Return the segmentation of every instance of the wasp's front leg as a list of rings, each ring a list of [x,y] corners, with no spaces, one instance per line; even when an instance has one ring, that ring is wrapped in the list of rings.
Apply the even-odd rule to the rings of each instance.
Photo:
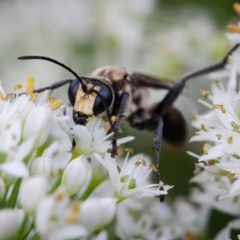
[[[113,132],[112,147],[108,149],[108,153],[111,153],[111,157],[113,158],[117,156],[118,155],[117,148],[117,139],[119,134],[119,130],[122,122],[125,116],[128,105],[129,99],[129,94],[127,92],[123,92],[121,98],[119,113],[119,114],[117,118],[116,122],[113,127]]]

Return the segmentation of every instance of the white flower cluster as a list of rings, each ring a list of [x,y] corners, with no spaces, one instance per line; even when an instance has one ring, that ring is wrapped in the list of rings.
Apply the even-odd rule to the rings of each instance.
[[[237,73],[240,66],[238,60],[240,55],[238,50],[230,58],[230,62],[226,70],[220,72],[211,76],[222,78],[228,78],[227,83],[217,80],[212,85],[211,92],[203,90],[200,91],[205,99],[198,101],[210,110],[201,115],[197,115],[197,113],[193,113],[193,120],[192,125],[199,130],[194,137],[191,138],[190,141],[200,141],[204,142],[203,147],[203,155],[199,156],[190,152],[188,153],[198,158],[200,163],[196,164],[196,174],[191,181],[201,185],[201,191],[196,189],[192,192],[192,197],[194,201],[216,209],[225,213],[240,217],[240,129],[240,93],[237,89],[238,84],[237,77]],[[215,240],[229,239],[233,230],[240,229],[239,224],[240,218],[231,223],[216,236]],[[226,35],[233,44],[240,43],[240,29],[239,25],[229,25],[228,29],[232,32]],[[235,11],[240,15],[240,4],[234,4]]]
[[[15,87],[16,93],[6,95],[2,87],[0,87],[0,239],[80,239],[107,239],[106,228],[120,210],[117,216],[119,225],[126,223],[118,216],[121,215],[122,201],[126,199],[131,199],[133,204],[137,198],[151,197],[159,204],[155,196],[165,195],[170,187],[164,185],[164,191],[160,191],[158,184],[151,184],[149,176],[153,169],[148,158],[138,155],[129,158],[129,152],[123,161],[110,158],[107,150],[111,145],[110,138],[112,134],[106,135],[104,128],[105,123],[102,119],[96,118],[89,120],[86,126],[75,125],[72,119],[72,108],[62,105],[60,100],[55,101],[47,91],[39,96],[33,92],[34,87],[33,77],[29,77],[26,94],[19,94],[20,84]],[[131,140],[134,137],[126,137],[118,140],[119,145]],[[72,150],[72,135],[77,145]]]

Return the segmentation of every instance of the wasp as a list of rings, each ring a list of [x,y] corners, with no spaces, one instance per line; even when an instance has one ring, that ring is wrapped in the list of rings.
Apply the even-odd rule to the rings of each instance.
[[[178,147],[183,145],[186,139],[187,129],[184,118],[180,111],[172,105],[181,93],[187,81],[205,74],[224,68],[228,61],[228,57],[238,48],[240,44],[235,44],[220,61],[206,67],[187,73],[174,84],[169,84],[163,79],[150,76],[141,73],[133,72],[121,67],[102,67],[96,70],[87,77],[80,77],[71,69],[62,63],[51,58],[43,56],[24,56],[17,58],[21,60],[37,59],[49,61],[61,66],[73,74],[76,78],[75,80],[71,79],[61,80],[46,87],[34,90],[34,92],[41,92],[47,90],[53,90],[69,83],[68,94],[69,100],[73,108],[73,119],[76,124],[85,125],[90,117],[97,116],[106,118],[110,124],[113,135],[111,146],[108,151],[114,159],[117,155],[117,140],[121,124],[125,118],[132,127],[142,130],[155,131],[154,146],[155,155],[154,164],[156,168],[156,180],[159,185],[159,189],[163,191],[159,168],[159,160],[162,140],[166,141],[172,145]],[[147,88],[164,89],[169,90],[162,100],[146,107],[144,95]],[[164,201],[164,196],[159,196],[160,202]],[[76,144],[73,138],[73,147]],[[114,115],[116,120],[112,121]]]

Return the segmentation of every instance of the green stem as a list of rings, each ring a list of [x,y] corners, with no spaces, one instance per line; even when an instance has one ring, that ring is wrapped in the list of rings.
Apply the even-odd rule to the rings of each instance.
[[[22,180],[20,177],[19,179],[17,179],[16,183],[15,183],[11,193],[11,195],[6,205],[6,208],[14,208],[16,204],[18,196],[18,195],[20,188]]]
[[[53,193],[60,185],[61,184],[62,176],[64,174],[60,174],[58,178],[54,184],[49,192],[49,193]]]

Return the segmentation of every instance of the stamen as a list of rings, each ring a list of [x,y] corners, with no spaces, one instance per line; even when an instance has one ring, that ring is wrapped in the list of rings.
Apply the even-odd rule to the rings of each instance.
[[[208,99],[210,95],[209,91],[207,91],[203,89],[202,90],[201,88],[200,93],[204,98]]]
[[[21,89],[23,86],[20,84],[18,84],[14,86],[13,90],[15,91]]]
[[[192,119],[193,121],[197,121],[198,117],[198,115],[196,111],[192,111]]]
[[[192,152],[188,151],[186,151],[189,155],[198,159],[200,158],[200,156]]]
[[[3,100],[4,102],[5,98],[2,92],[0,90],[0,100]]]
[[[208,144],[204,144],[203,149],[203,153],[206,155],[208,155],[209,149]]]
[[[132,148],[126,148],[125,151],[131,154],[135,153],[134,152],[134,149]]]
[[[143,166],[146,166],[146,162],[142,157],[141,162]]]
[[[221,105],[219,104],[214,104],[213,107],[213,109],[221,109]]]
[[[227,29],[233,33],[240,33],[240,27],[238,25],[230,24],[227,26]]]
[[[151,162],[149,166],[153,169],[152,170],[155,172],[159,171],[158,170],[156,165],[152,163]]]
[[[238,125],[233,121],[232,120],[231,124],[234,128],[239,129],[240,127],[239,125]]]
[[[238,3],[234,3],[233,6],[234,11],[239,15],[240,15],[240,4]]]
[[[206,132],[210,132],[209,131],[205,125],[203,124],[201,124],[201,129]]]
[[[213,107],[213,109],[221,109],[222,113],[226,113],[226,109],[224,105],[225,104],[214,104]]]
[[[141,164],[141,160],[137,160],[139,161],[135,162],[135,166],[137,166],[137,167]]]
[[[224,105],[222,103],[221,109],[222,113],[226,113],[226,109]]]
[[[49,105],[52,110],[54,110],[58,108],[62,103],[62,100],[57,100],[51,103],[49,104],[51,105]]]
[[[216,135],[219,141],[220,139],[221,141],[222,135],[221,134],[216,134]]]
[[[29,101],[30,101],[34,102],[36,99],[38,95],[38,93],[36,92],[32,94],[31,95]]]
[[[161,182],[160,180],[159,185],[160,188],[164,186],[164,182],[162,180]]]
[[[26,93],[28,94],[32,94],[34,90],[34,77],[33,76],[29,76],[27,82]]]
[[[49,97],[49,102],[52,103],[56,100],[54,98],[51,94]]]
[[[233,137],[232,136],[228,137],[227,142],[227,143],[232,144],[233,142]]]
[[[198,99],[198,102],[211,109],[212,107],[212,105],[208,103],[207,102],[202,100],[203,99]]]

